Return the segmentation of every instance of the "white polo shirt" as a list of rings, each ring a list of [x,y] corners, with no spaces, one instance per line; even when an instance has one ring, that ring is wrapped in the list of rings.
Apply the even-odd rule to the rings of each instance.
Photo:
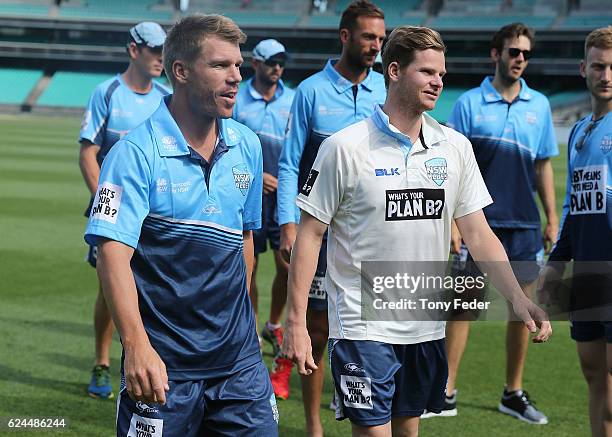
[[[373,116],[350,126],[329,137],[321,146],[306,183],[301,187],[297,202],[298,207],[329,225],[327,256],[328,264],[325,286],[328,294],[329,338],[381,341],[392,344],[412,344],[444,338],[444,321],[368,321],[361,318],[361,261],[447,261],[449,252],[451,220],[482,209],[492,202],[476,162],[469,140],[454,130],[440,125],[430,116],[423,114],[421,136],[415,143],[389,123],[387,116],[378,105]]]

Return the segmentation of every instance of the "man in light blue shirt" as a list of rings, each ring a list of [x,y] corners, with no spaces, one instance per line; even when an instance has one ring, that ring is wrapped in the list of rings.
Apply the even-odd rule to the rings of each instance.
[[[541,256],[543,240],[548,251],[557,236],[558,224],[555,203],[553,173],[550,158],[559,154],[548,99],[542,94],[528,87],[522,76],[533,50],[534,38],[532,30],[519,22],[502,27],[493,37],[490,53],[496,67],[494,76],[485,78],[480,86],[466,92],[458,99],[449,118],[448,125],[465,135],[472,143],[476,159],[494,203],[483,209],[488,223],[502,242],[511,262],[517,262],[513,267],[518,280],[527,295],[532,297],[538,272],[537,258]],[[522,386],[522,377],[530,334],[520,322],[509,321],[507,329],[507,343],[506,384],[499,406],[499,411],[535,424],[547,424],[547,417],[534,407]],[[450,321],[447,326],[447,346],[449,361],[449,382],[447,388],[447,403],[443,415],[456,415],[455,380],[469,331],[469,321]],[[534,198],[537,190],[547,218],[547,223],[542,236],[539,212]],[[467,257],[467,250],[459,247],[460,237],[457,231],[453,237],[453,251]]]
[[[288,265],[279,254],[280,236],[276,210],[278,162],[291,106],[295,92],[284,84],[281,79],[287,59],[285,47],[279,42],[273,39],[266,39],[256,44],[252,56],[252,65],[255,75],[244,84],[239,91],[234,109],[234,119],[248,126],[257,134],[262,144],[263,160],[263,175],[262,228],[254,232],[255,263],[251,282],[250,295],[257,316],[258,293],[256,279],[258,255],[266,251],[268,240],[274,255],[276,272],[272,285],[272,295],[269,318],[261,332],[262,337],[273,345],[274,367],[270,375],[276,396],[286,400],[289,394],[289,380],[292,368],[279,355],[283,332],[281,321],[282,312],[286,302]]]
[[[386,93],[383,76],[371,70],[385,38],[384,14],[382,10],[367,0],[360,0],[352,2],[343,13],[339,24],[339,35],[342,46],[341,59],[328,61],[323,70],[304,80],[298,87],[291,110],[287,132],[279,164],[278,189],[278,212],[281,235],[280,252],[288,262],[301,212],[295,202],[300,188],[308,186],[307,179],[320,145],[325,138],[349,125],[362,120],[372,115],[375,105],[384,103]],[[318,368],[313,374],[303,378],[303,394],[308,435],[317,436],[323,435],[319,414],[319,409],[324,372],[322,359],[328,335],[327,298],[323,285],[326,269],[326,247],[322,245],[316,274],[312,282],[309,299],[308,328],[311,335],[313,352]]]
[[[278,413],[268,373],[261,356],[248,291],[253,262],[252,230],[261,226],[262,167],[261,146],[256,134],[231,118],[240,80],[240,45],[247,37],[227,16],[198,14],[185,17],[172,28],[164,45],[164,64],[175,93],[167,97],[151,117],[114,146],[104,163],[85,238],[99,247],[97,270],[123,345],[122,381],[117,408],[117,436],[134,435],[143,430],[152,435],[195,435],[278,436]]]
[[[167,95],[170,91],[152,80],[161,75],[163,69],[161,54],[166,35],[159,24],[151,22],[142,22],[131,28],[126,50],[131,60],[126,71],[102,83],[96,87],[88,103],[82,122],[79,141],[81,145],[79,163],[83,177],[93,199],[98,183],[100,168],[105,157],[117,141],[150,116],[158,106],[163,96]],[[88,391],[90,396],[104,399],[113,397],[109,373],[110,358],[109,354],[113,331],[113,324],[100,285],[94,311],[95,353],[95,362]],[[95,269],[97,249],[95,245],[90,245],[87,260]],[[89,216],[89,206],[85,215]]]

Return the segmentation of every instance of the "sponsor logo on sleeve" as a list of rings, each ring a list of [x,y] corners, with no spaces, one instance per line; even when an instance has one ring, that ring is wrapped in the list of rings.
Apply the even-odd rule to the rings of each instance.
[[[605,214],[607,197],[606,194],[607,170],[607,166],[603,165],[595,165],[575,168],[572,173],[570,196],[570,212],[572,215],[595,214]]]
[[[448,179],[447,162],[445,158],[434,158],[425,162],[426,172],[427,170],[427,176],[439,186],[441,186]]]
[[[417,220],[428,219],[441,219],[445,201],[445,193],[444,189],[422,189],[386,190],[386,214],[385,221]]]
[[[247,196],[246,195],[250,187],[251,175],[248,171],[245,165],[241,164],[233,167],[232,170],[235,185],[237,189],[239,189],[243,196]]]
[[[122,187],[108,182],[104,182],[99,187],[94,200],[91,212],[91,219],[103,220],[115,224],[119,213],[123,188]]]
[[[310,172],[306,181],[299,191],[302,194],[307,197],[308,197],[310,193],[319,174],[319,172],[313,169]]]
[[[92,112],[91,110],[87,110],[84,114],[81,125],[81,129],[83,130],[87,129],[92,118]]]
[[[340,375],[341,379],[340,383],[341,389],[342,402],[345,407],[361,409],[373,409],[373,406],[371,390],[371,379],[368,377],[363,377],[344,375]]]
[[[163,429],[163,419],[157,419],[142,417],[134,413],[133,412],[131,420],[130,427],[127,436],[130,437],[162,437]]]

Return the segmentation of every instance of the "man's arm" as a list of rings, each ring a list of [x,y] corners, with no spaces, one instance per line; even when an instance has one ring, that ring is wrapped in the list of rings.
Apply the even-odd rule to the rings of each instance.
[[[541,329],[533,339],[534,342],[545,342],[552,333],[552,329],[546,313],[536,305],[524,294],[513,273],[502,245],[489,226],[481,209],[456,219],[457,226],[468,249],[481,270],[488,275],[494,285],[513,306],[513,310],[518,317],[523,320],[530,332],[536,332],[536,325]]]
[[[287,313],[282,350],[282,354],[296,363],[300,374],[308,375],[317,369],[312,354],[312,348],[306,325],[306,315],[309,289],[315,273],[322,240],[327,228],[327,224],[323,223],[306,212],[302,211],[301,217],[294,248],[291,258],[289,273],[287,299]]]
[[[92,196],[94,196],[96,192],[98,184],[100,169],[96,158],[100,149],[99,145],[93,143],[88,140],[82,139],[79,155],[79,166],[85,182]]]
[[[559,229],[559,221],[556,211],[554,181],[552,164],[549,158],[536,160],[535,163],[536,187],[544,209],[547,218],[547,222],[543,236],[544,244],[546,253],[549,253],[552,246],[556,240]]]
[[[289,262],[291,252],[296,236],[297,228],[296,224],[299,220],[299,210],[295,203],[298,193],[298,181],[300,160],[310,131],[311,104],[302,89],[298,89],[293,101],[287,127],[285,138],[279,159],[279,164],[277,194],[278,221],[280,226],[280,253],[285,261]]]
[[[133,400],[163,404],[166,402],[165,391],[169,391],[168,380],[165,364],[151,345],[146,332],[139,312],[137,291],[130,264],[134,249],[127,245],[113,240],[101,239],[98,245],[97,271],[101,282],[104,295],[115,324],[119,332],[125,353],[124,366],[124,374],[128,393]]]
[[[251,290],[250,289],[254,263],[254,251],[253,232],[250,230],[246,231],[243,231],[243,254],[245,262],[246,267],[246,271],[247,289],[250,295]]]

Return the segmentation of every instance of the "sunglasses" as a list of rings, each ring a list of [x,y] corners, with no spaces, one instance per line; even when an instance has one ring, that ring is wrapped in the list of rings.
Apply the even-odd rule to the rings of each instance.
[[[532,54],[531,50],[521,50],[518,48],[508,48],[508,52],[511,57],[515,58],[519,56],[522,53],[525,60],[529,60],[531,58]]]
[[[284,68],[285,64],[286,61],[283,59],[268,59],[264,61],[264,64],[269,67],[275,67],[277,64],[280,68]]]

